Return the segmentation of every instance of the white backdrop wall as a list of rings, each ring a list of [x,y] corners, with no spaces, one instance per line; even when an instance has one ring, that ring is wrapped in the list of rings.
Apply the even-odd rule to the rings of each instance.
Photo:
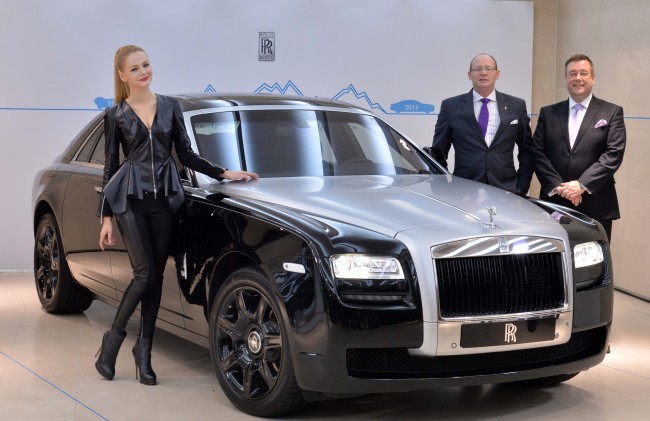
[[[524,98],[530,108],[532,64],[533,2],[505,0],[197,0],[172,1],[150,0],[58,0],[0,0],[0,127],[1,215],[0,270],[29,270],[32,266],[33,231],[31,216],[31,191],[34,174],[56,158],[77,132],[100,111],[103,100],[113,98],[113,54],[123,44],[138,44],[148,51],[155,72],[153,86],[157,93],[174,93],[214,91],[271,92],[335,98],[374,110],[422,146],[430,145],[441,99],[468,91],[472,87],[466,76],[471,58],[482,51],[496,56],[501,73],[496,89]],[[258,61],[259,32],[275,32],[275,61]],[[422,112],[432,105],[433,113]]]

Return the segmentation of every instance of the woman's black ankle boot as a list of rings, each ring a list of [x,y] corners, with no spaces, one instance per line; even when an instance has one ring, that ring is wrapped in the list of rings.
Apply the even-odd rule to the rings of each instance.
[[[102,344],[96,355],[100,355],[96,362],[95,366],[98,372],[105,378],[109,380],[113,380],[115,373],[115,365],[118,352],[125,338],[126,334],[119,334],[113,329],[106,332],[103,337]]]
[[[139,374],[139,382],[146,385],[156,385],[156,375],[151,366],[151,360],[152,338],[137,337],[137,341],[132,350],[135,361],[136,369],[136,378],[138,378],[138,372]]]

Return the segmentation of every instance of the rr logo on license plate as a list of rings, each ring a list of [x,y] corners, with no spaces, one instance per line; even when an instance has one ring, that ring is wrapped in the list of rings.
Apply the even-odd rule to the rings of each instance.
[[[516,334],[517,330],[517,326],[514,324],[510,323],[506,323],[505,326],[505,337],[504,341],[507,343],[512,343],[510,342],[516,343],[517,341]]]

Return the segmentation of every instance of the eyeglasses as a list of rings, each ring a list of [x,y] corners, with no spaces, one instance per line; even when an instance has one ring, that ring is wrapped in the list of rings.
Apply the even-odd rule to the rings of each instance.
[[[479,73],[485,72],[489,73],[493,71],[498,70],[496,68],[487,66],[485,67],[474,67],[470,69],[472,71],[470,72]]]
[[[578,72],[573,71],[575,72],[569,72],[566,76],[570,79],[575,79],[579,76],[582,78],[586,78],[590,76],[592,74],[586,71]]]

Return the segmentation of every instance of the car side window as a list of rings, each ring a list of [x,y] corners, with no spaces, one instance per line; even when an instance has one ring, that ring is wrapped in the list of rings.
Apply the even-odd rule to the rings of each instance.
[[[84,164],[103,165],[105,161],[105,156],[104,139],[105,137],[103,124],[99,124],[94,129],[83,144],[83,145],[74,159],[75,162]]]
[[[239,123],[232,112],[221,112],[193,116],[191,120],[192,128],[193,132],[200,155],[225,168],[232,170],[242,170],[242,165],[239,150]]]
[[[104,125],[100,123],[92,132],[77,155],[75,161],[79,163],[85,163],[104,166],[105,162],[105,138]],[[121,147],[119,150],[120,162],[124,162],[124,155]]]
[[[94,150],[97,143],[98,137],[103,134],[103,125],[98,125],[88,138],[86,142],[83,145],[80,151],[76,156],[75,161],[85,163],[89,162]]]
[[[93,164],[104,165],[105,161],[105,136],[104,132],[103,125],[100,131],[101,133],[98,140],[97,144],[92,155],[90,159],[90,163]]]

